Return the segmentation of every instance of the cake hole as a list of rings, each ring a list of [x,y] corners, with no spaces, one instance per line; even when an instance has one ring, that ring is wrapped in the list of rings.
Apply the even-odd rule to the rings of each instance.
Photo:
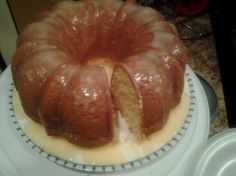
[[[90,59],[87,63],[87,65],[95,65],[103,67],[105,71],[110,88],[111,86],[111,81],[112,75],[114,68],[114,67],[116,63],[110,59],[108,58],[93,58],[95,59]]]

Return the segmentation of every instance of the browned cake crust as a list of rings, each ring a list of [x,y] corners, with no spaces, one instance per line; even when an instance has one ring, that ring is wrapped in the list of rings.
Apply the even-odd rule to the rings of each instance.
[[[154,9],[138,6],[134,1],[104,0],[85,0],[83,1],[67,1],[59,3],[48,12],[43,12],[34,23],[27,26],[21,33],[17,42],[17,48],[12,63],[12,72],[15,85],[20,97],[23,108],[26,114],[35,121],[44,125],[48,135],[60,135],[76,144],[91,147],[102,145],[111,141],[114,136],[114,124],[116,111],[120,111],[127,120],[131,130],[137,137],[145,137],[162,128],[167,120],[169,111],[179,103],[183,89],[184,81],[184,71],[187,58],[186,50],[174,26],[168,22]]]

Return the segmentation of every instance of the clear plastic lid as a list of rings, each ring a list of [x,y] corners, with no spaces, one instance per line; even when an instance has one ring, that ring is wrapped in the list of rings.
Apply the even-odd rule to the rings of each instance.
[[[193,160],[190,167],[188,167],[186,175],[197,176],[235,176],[236,174],[236,129],[228,129],[214,136],[209,139],[206,145],[202,146],[199,150],[194,153]]]

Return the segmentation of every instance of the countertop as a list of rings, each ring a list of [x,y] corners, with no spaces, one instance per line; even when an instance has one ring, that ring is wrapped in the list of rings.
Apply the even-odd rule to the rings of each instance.
[[[218,63],[216,52],[214,39],[212,34],[211,34],[206,37],[195,40],[183,40],[186,45],[188,49],[190,57],[188,61],[188,63],[192,69],[198,73],[210,83],[214,89],[217,95],[218,101],[218,112],[211,124],[210,136],[211,136],[228,128],[227,116],[226,111],[224,98],[222,86],[220,73]],[[206,25],[211,29],[211,23],[210,18],[208,14],[206,14],[199,17],[197,18],[199,19]]]

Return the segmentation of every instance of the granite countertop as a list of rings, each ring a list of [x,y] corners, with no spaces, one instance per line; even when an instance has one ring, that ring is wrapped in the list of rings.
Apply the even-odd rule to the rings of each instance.
[[[211,136],[228,128],[227,116],[226,113],[224,97],[223,92],[221,80],[218,63],[215,46],[214,39],[212,34],[211,34],[206,37],[200,39],[194,40],[184,40],[184,42],[189,50],[190,58],[188,62],[188,63],[192,69],[198,73],[210,83],[216,92],[218,100],[218,108],[219,106],[218,112],[215,118],[211,123],[211,125],[210,136]],[[206,14],[199,17],[197,18],[203,22],[211,31],[211,24],[210,19],[208,14]]]

